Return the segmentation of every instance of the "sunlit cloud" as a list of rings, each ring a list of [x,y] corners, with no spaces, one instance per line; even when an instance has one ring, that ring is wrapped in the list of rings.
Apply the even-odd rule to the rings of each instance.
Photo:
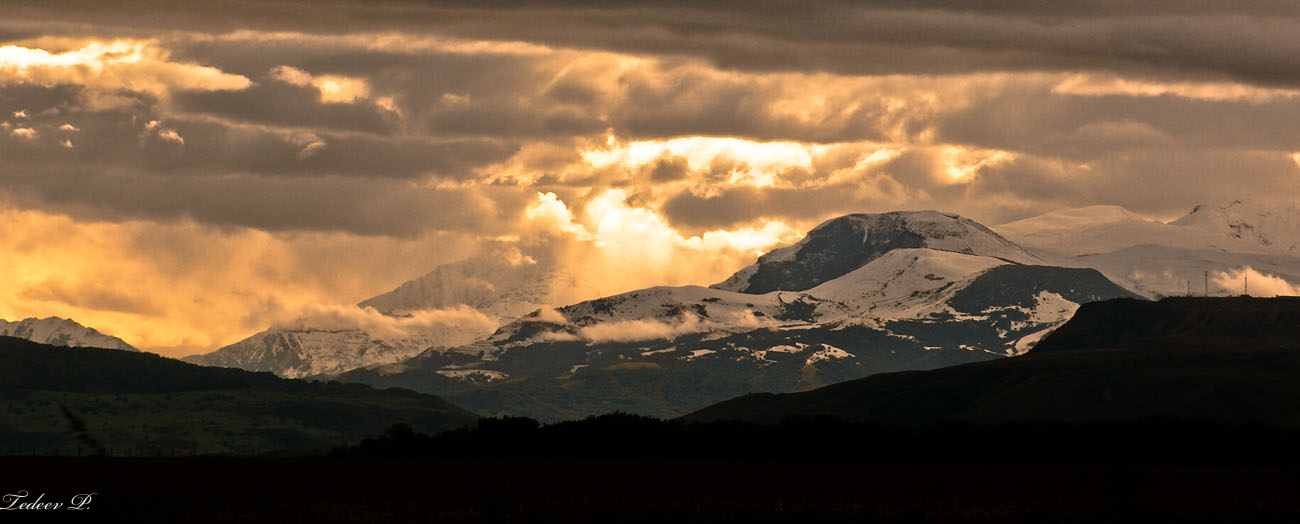
[[[1218,82],[1160,82],[1128,79],[1119,76],[1109,75],[1075,74],[1064,79],[1052,89],[1054,93],[1084,96],[1120,96],[1143,97],[1174,96],[1197,100],[1216,101],[1243,101],[1253,103],[1262,103],[1277,99],[1292,99],[1300,96],[1300,90],[1294,89],[1264,88],[1240,83]]]
[[[150,93],[156,96],[165,96],[174,90],[210,91],[245,89],[253,83],[244,76],[226,73],[215,67],[171,60],[168,51],[153,41],[125,40],[114,40],[109,42],[91,41],[78,48],[60,52],[51,52],[45,49],[12,45],[0,46],[0,85],[23,83],[47,86],[66,84],[80,85],[107,94],[94,100],[109,106],[114,98],[111,91],[122,90]]]
[[[160,121],[154,120],[145,124],[145,136],[156,136],[159,140],[177,145],[184,145],[184,139],[176,130],[164,127]]]
[[[548,55],[558,51],[554,47],[521,41],[468,39],[436,34],[420,34],[385,31],[362,31],[346,33],[325,34],[296,31],[272,31],[238,30],[214,34],[197,34],[192,36],[195,40],[213,42],[238,42],[260,44],[287,44],[300,45],[306,43],[321,46],[337,47],[382,52],[410,54],[449,53],[468,55]]]
[[[685,158],[690,170],[705,170],[718,161],[734,162],[745,166],[730,173],[727,183],[766,187],[775,185],[780,171],[797,167],[811,169],[815,160],[832,147],[827,145],[786,142],[763,142],[727,137],[687,137],[658,141],[634,141],[621,144],[611,135],[607,148],[593,149],[582,152],[583,158],[596,168],[618,165],[630,169],[643,167],[666,155]]]
[[[618,342],[629,342],[659,339],[673,339],[680,336],[717,330],[742,331],[774,326],[780,323],[768,317],[756,316],[749,311],[739,311],[730,313],[720,320],[703,319],[693,314],[687,313],[680,318],[668,320],[650,320],[642,319],[605,322],[583,327],[578,330],[578,337],[591,343]]]
[[[568,233],[581,240],[589,240],[594,237],[583,225],[574,222],[574,217],[568,206],[553,193],[538,193],[537,201],[525,209],[524,217],[543,229],[554,232]]]
[[[491,333],[500,323],[500,319],[485,314],[467,306],[411,311],[399,316],[383,315],[373,308],[348,305],[318,304],[304,304],[298,309],[286,309],[275,312],[263,320],[270,322],[273,328],[284,329],[352,330],[358,329],[381,338],[406,338],[424,333],[451,330],[466,332],[470,336],[458,342],[466,343]]]
[[[953,146],[943,147],[942,160],[944,164],[944,172],[955,182],[966,180],[982,168],[1012,160],[1017,156],[1009,151],[970,149]]]
[[[574,210],[552,193],[540,193],[526,215],[529,230],[540,231],[566,239],[557,245],[565,245],[558,263],[569,272],[580,277],[574,287],[559,294],[563,304],[658,285],[710,284],[723,279],[736,269],[752,262],[758,255],[775,246],[796,241],[802,232],[780,221],[769,221],[759,226],[712,230],[693,235],[686,235],[674,229],[654,208],[629,205],[627,192],[619,188],[601,191]]]
[[[1226,271],[1216,272],[1210,276],[1211,282],[1219,289],[1226,293],[1235,295],[1248,293],[1252,296],[1261,297],[1290,296],[1300,296],[1300,286],[1277,276],[1260,272],[1248,266]]]
[[[320,100],[325,103],[351,103],[370,97],[370,85],[365,79],[336,75],[313,75],[302,70],[287,66],[279,66],[271,71],[272,77],[293,85],[310,86],[318,90],[320,94]],[[391,109],[395,107],[392,99],[387,97],[385,104]]]

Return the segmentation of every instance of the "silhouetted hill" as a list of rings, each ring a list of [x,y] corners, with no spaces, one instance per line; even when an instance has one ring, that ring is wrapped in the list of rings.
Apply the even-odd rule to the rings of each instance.
[[[1253,347],[1293,347],[1300,344],[1300,297],[1257,298],[1249,297],[1201,298],[1179,297],[1153,302],[1134,300],[1114,300],[1083,305],[1071,320],[1044,339],[1033,349],[1034,353],[1087,349],[1111,348],[1136,349],[1156,347],[1180,347],[1229,348],[1246,345]]]
[[[0,394],[5,398],[5,409],[0,410],[0,454],[72,454],[92,451],[95,442],[115,454],[232,453],[322,449],[378,432],[396,422],[405,422],[424,431],[441,431],[473,422],[477,417],[437,397],[404,390],[376,390],[364,385],[286,380],[270,374],[231,369],[202,367],[150,354],[105,349],[56,347],[11,337],[0,337]]]
[[[1120,299],[1084,305],[1075,317],[1025,356],[927,371],[882,374],[799,393],[750,395],[719,403],[684,417],[690,421],[739,420],[773,423],[788,417],[826,415],[890,425],[923,426],[947,422],[1003,423],[1008,422],[1053,422],[1086,423],[1133,420],[1151,417],[1297,427],[1300,421],[1300,338],[1294,337],[1300,305],[1297,299],[1181,298],[1154,302]]]

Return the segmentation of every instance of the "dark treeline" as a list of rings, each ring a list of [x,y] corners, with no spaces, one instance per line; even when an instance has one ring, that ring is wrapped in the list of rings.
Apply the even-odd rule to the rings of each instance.
[[[969,424],[940,424],[918,430],[855,422],[833,417],[791,418],[774,425],[739,422],[684,423],[625,414],[612,414],[546,425],[525,417],[481,418],[477,425],[430,435],[419,433],[406,424],[396,424],[379,437],[363,439],[358,445],[333,449],[329,456],[356,458],[511,459],[607,459],[848,460],[884,463],[1023,463],[1241,465],[1300,465],[1300,431],[1257,425],[1235,425],[1207,422],[1158,419],[1076,425],[1047,423]]]

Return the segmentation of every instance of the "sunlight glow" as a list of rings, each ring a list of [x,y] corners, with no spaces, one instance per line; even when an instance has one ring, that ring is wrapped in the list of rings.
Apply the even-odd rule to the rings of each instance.
[[[305,71],[288,66],[281,65],[271,70],[272,77],[290,84],[304,87],[310,86],[319,90],[321,103],[351,103],[370,97],[370,86],[364,79],[335,75],[321,75],[315,76]],[[395,110],[391,97],[376,103],[390,110]]]
[[[243,76],[228,74],[216,68],[170,61],[167,52],[150,41],[116,40],[109,42],[91,41],[80,48],[60,53],[52,53],[44,49],[10,45],[0,46],[0,85],[16,82],[24,82],[47,86],[63,84],[78,84],[102,90],[126,89],[165,95],[172,89],[195,90],[240,90],[251,86],[251,81]]]
[[[993,165],[1014,159],[1016,155],[1008,151],[994,150],[966,149],[954,146],[950,146],[943,149],[942,157],[945,173],[955,182],[966,181],[981,168]]]

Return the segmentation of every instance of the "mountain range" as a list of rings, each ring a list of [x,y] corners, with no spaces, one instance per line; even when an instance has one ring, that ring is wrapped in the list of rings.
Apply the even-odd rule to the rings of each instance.
[[[690,420],[777,421],[784,417],[829,415],[899,427],[956,422],[1103,422],[1155,416],[1201,417],[1224,422],[1296,424],[1300,417],[1276,405],[1300,398],[1289,386],[1300,306],[1296,299],[1169,297],[1171,282],[1216,272],[1214,294],[1230,293],[1232,282],[1219,276],[1247,267],[1289,287],[1300,261],[1292,252],[1294,212],[1254,210],[1237,201],[1225,207],[1199,207],[1183,218],[1160,223],[1111,206],[1065,210],[992,228],[953,214],[925,211],[846,215],[823,222],[794,244],[771,251],[712,286],[653,287],[560,306],[547,306],[572,279],[524,257],[454,263],[362,304],[389,319],[414,319],[436,307],[494,311],[503,322],[494,332],[474,334],[482,326],[427,325],[424,332],[376,335],[364,329],[282,325],[204,357],[208,364],[255,369],[293,377],[357,382],[392,390],[400,409],[381,397],[358,402],[375,391],[364,386],[288,380],[236,370],[208,370],[146,354],[147,360],[120,360],[125,351],[66,349],[2,338],[9,397],[33,398],[138,429],[157,398],[116,398],[111,413],[98,411],[105,394],[180,394],[211,419],[238,418],[251,432],[234,437],[245,452],[276,440],[266,436],[286,428],[266,421],[303,407],[312,413],[373,411],[369,432],[385,417],[422,417],[437,426],[473,420],[469,411],[451,411],[444,399],[480,415],[514,415],[552,421],[617,411]],[[126,343],[62,318],[0,322],[0,332],[67,346],[102,346],[132,350]],[[361,429],[313,420],[291,425],[296,445],[315,446]],[[5,431],[26,447],[49,437],[18,414]],[[277,392],[274,413],[241,409],[267,387]],[[108,430],[120,441],[150,447],[149,432]],[[308,405],[311,395],[329,396],[331,406]],[[415,404],[428,401],[435,412],[419,412]],[[181,447],[208,446],[197,437]],[[212,412],[211,402],[235,401]]]
[[[0,319],[0,336],[15,337],[55,346],[108,348],[129,351],[139,351],[117,337],[106,335],[92,328],[86,327],[70,319],[55,317],[29,318],[18,321],[11,322]]]
[[[335,377],[380,386],[399,386],[447,396],[451,401],[483,413],[508,413],[552,420],[619,410],[670,417],[746,391],[794,391],[887,371],[932,368],[1019,354],[1072,315],[1080,303],[1134,295],[1091,269],[1055,267],[985,227],[957,215],[926,211],[849,215],[823,222],[796,244],[772,251],[715,286],[653,287],[552,309],[541,309],[503,326],[485,340],[453,349],[435,348],[402,363],[364,367]]]
[[[304,324],[274,327],[207,355],[187,357],[193,363],[271,372],[287,377],[333,378],[382,386],[400,386],[445,396],[480,413],[529,415],[548,421],[618,409],[672,417],[729,396],[754,391],[796,391],[882,372],[932,368],[1022,354],[1072,315],[1079,304],[1119,297],[1161,298],[1195,291],[1221,295],[1235,291],[1229,273],[1249,269],[1280,282],[1300,282],[1300,213],[1292,209],[1264,209],[1239,201],[1222,206],[1198,206],[1184,217],[1162,223],[1112,205],[1068,209],[989,228],[961,216],[931,211],[848,215],[823,222],[794,245],[775,249],[713,286],[654,287],[552,308],[578,279],[557,270],[555,262],[518,254],[493,252],[445,265],[357,305],[399,319],[437,308],[468,307],[500,320],[499,328],[454,323],[412,328],[398,334]]]

